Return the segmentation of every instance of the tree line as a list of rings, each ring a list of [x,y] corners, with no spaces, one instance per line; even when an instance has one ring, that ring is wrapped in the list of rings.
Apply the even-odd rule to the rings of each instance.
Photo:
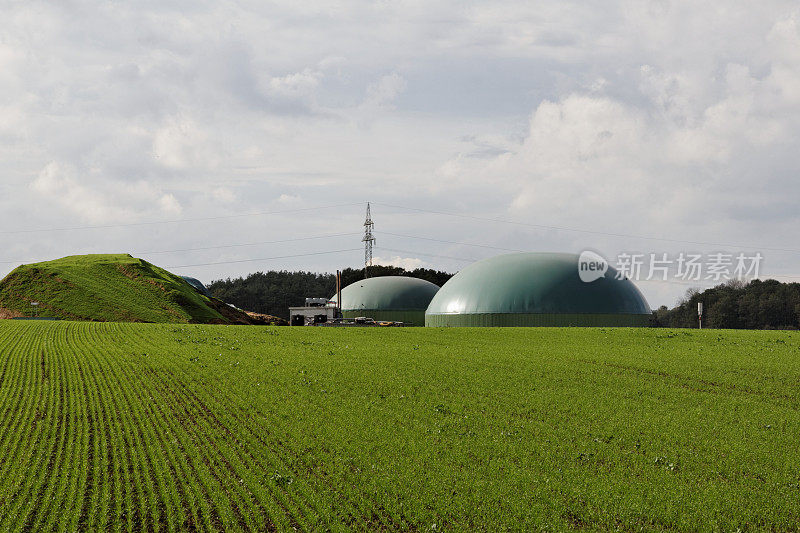
[[[703,302],[703,326],[711,328],[740,329],[800,329],[800,283],[785,283],[771,280],[753,280],[748,283],[736,280],[704,290],[691,289],[673,310],[664,306],[653,312],[653,326],[670,327],[698,328],[698,303]]]
[[[335,274],[328,273],[296,272],[282,270],[251,273],[245,277],[231,278],[213,281],[206,286],[213,296],[242,309],[289,319],[289,306],[303,306],[306,297],[320,297],[329,298],[334,296],[336,287]],[[420,268],[412,270],[407,270],[399,267],[375,265],[369,268],[369,277],[388,276],[406,276],[420,278],[441,286],[454,275],[453,274],[437,270]],[[364,279],[364,270],[348,268],[342,271],[342,288]]]

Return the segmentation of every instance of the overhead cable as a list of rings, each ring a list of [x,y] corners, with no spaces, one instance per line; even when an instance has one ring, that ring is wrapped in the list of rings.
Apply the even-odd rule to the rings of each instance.
[[[259,258],[225,261],[179,265],[175,265],[163,267],[167,269],[196,267],[203,266],[220,265],[253,262],[267,261],[271,260],[301,257],[340,253],[356,251],[360,251],[362,248],[353,248],[351,249],[335,250],[288,255]]]
[[[95,225],[63,227],[37,228],[10,230],[0,230],[0,234],[18,234],[42,232],[52,232],[95,229],[106,229],[127,227],[146,226],[165,224],[208,221],[241,218],[247,217],[294,213],[354,206],[363,204],[359,202],[357,203],[351,203],[314,207],[283,210],[245,213],[229,215],[223,215],[207,217],[138,222],[117,224]]]
[[[769,247],[758,245],[751,245],[688,240],[631,234],[608,232],[560,226],[529,223],[504,219],[450,212],[432,210],[374,202],[374,205],[418,212],[485,221],[544,229],[582,233],[607,236],[669,242],[675,243],[750,249],[762,251],[772,251],[796,253],[800,253],[800,249]]]

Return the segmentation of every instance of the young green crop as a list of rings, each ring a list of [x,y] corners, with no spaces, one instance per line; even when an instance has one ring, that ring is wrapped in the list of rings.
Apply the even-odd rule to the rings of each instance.
[[[800,522],[800,452],[796,443],[800,428],[800,337],[797,333],[628,329],[557,329],[291,328],[64,322],[56,323],[1,321],[0,338],[0,530],[362,530],[515,530],[562,529],[795,530]]]

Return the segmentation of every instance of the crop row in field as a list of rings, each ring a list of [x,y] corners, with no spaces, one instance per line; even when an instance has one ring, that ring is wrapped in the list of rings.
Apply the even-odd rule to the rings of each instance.
[[[483,530],[587,527],[595,529],[795,529],[800,519],[800,455],[796,443],[800,422],[800,336],[785,332],[708,332],[620,329],[370,329],[366,330],[89,323],[4,323],[0,325],[0,530],[422,530]]]

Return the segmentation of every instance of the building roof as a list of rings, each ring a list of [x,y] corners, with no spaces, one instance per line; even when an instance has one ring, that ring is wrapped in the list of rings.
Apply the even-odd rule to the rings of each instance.
[[[210,298],[211,294],[205,286],[197,279],[192,277],[186,276],[179,276],[183,279],[188,283],[196,290],[202,294]]]
[[[426,315],[463,314],[536,313],[559,314],[650,314],[650,309],[645,299],[633,283],[626,279],[615,279],[617,272],[610,266],[604,277],[588,283],[581,281],[578,269],[578,256],[573,254],[543,253],[520,253],[497,256],[474,263],[465,268],[443,285],[429,305]]]
[[[425,310],[439,288],[436,284],[421,279],[403,276],[383,276],[366,279],[353,283],[342,289],[342,310],[356,310],[360,309],[377,310]],[[335,295],[331,300],[336,301]]]

